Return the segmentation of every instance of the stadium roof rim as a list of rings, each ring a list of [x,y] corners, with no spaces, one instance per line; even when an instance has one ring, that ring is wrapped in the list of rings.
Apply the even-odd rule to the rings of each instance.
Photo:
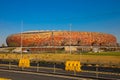
[[[35,30],[34,31],[30,31],[20,32],[24,34],[25,34],[29,33],[27,34],[34,33],[40,33],[53,32],[59,32],[63,31],[61,32],[67,31],[69,30]],[[90,32],[93,33],[98,33],[103,34],[107,34],[109,33],[97,32]],[[71,32],[73,32],[72,30]],[[84,32],[83,30],[82,32]],[[110,33],[109,35],[111,35]],[[76,32],[76,31],[75,30],[75,32]],[[78,32],[79,32],[79,31],[78,30]],[[81,32],[81,31],[80,30],[80,32]]]
[[[35,33],[40,32],[38,33],[50,32],[56,32],[65,31],[67,30],[36,30],[32,31],[26,31],[21,33]]]

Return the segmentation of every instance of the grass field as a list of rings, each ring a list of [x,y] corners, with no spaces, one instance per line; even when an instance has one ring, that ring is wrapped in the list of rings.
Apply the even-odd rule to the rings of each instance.
[[[99,53],[86,53],[81,55],[90,55],[103,56],[120,56],[120,52],[103,52]]]
[[[23,59],[24,58],[27,58],[31,60],[32,61],[44,61],[59,62],[65,62],[69,60],[78,60],[82,62],[83,63],[91,63],[104,64],[108,64],[112,63],[110,64],[120,65],[120,52],[105,52],[103,53],[85,53],[75,54],[71,54],[67,53],[69,54],[65,54],[61,53],[63,54],[51,53],[44,53],[38,54],[34,53],[30,54],[31,53],[22,54]],[[1,53],[0,55],[0,59],[4,59],[15,60],[19,60],[21,58],[21,54],[11,53],[12,54],[8,53]]]

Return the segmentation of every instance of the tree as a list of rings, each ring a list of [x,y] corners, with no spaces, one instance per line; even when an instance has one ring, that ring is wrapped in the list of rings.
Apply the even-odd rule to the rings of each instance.
[[[116,46],[119,47],[120,47],[120,43],[116,43]]]
[[[5,44],[3,42],[2,47],[5,47]]]

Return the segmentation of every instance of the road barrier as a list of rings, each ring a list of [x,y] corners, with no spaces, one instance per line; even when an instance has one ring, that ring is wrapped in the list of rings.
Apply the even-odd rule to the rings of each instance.
[[[115,70],[113,67],[112,72],[105,72],[100,70],[102,69],[102,68],[98,66],[99,67],[94,67],[93,66],[94,70],[93,69],[88,66],[88,69],[89,70],[84,70],[82,65],[81,65],[80,61],[66,61],[65,66],[65,70],[60,68],[57,68],[57,64],[49,64],[53,66],[51,67],[45,67],[44,65],[44,67],[38,62],[39,63],[34,63],[34,64],[31,62],[33,64],[29,65],[29,69],[28,66],[26,69],[26,62],[27,64],[31,61],[29,59],[25,60],[26,59],[21,59],[21,62],[19,61],[22,66],[20,67],[19,68],[18,64],[14,64],[11,62],[7,64],[1,64],[0,62],[0,69],[5,69],[9,70],[7,69],[14,70],[21,70],[22,68],[22,71],[26,71],[30,72],[28,71],[32,72],[36,72],[39,73],[37,72],[49,73],[53,74],[66,75],[81,77],[85,77],[95,79],[100,79],[115,80],[120,79],[120,75],[119,71],[120,69],[117,70],[117,69]],[[116,70],[118,71],[117,72],[113,72],[113,71],[117,71]],[[112,69],[107,69],[109,70],[110,70]],[[24,63],[24,67],[23,65]],[[104,68],[106,69],[108,68]],[[89,69],[90,68],[90,71]]]
[[[20,59],[19,62],[19,67],[28,67],[26,68],[30,67],[30,60],[28,59]]]
[[[75,71],[80,72],[81,70],[81,66],[80,61],[66,61],[65,68],[66,71]]]
[[[12,80],[10,79],[4,78],[0,78],[0,80]]]

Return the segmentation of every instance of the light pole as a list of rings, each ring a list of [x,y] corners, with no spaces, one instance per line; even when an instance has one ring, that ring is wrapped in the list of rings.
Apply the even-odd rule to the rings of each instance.
[[[69,27],[70,29],[70,46],[69,51],[70,49],[70,55],[71,53],[71,28],[72,24],[71,23]]]
[[[23,21],[21,21],[21,59],[23,57],[22,54],[22,48],[23,40],[22,42],[23,36],[22,37],[23,26]]]
[[[53,51],[55,54],[55,49],[54,38],[54,32],[52,30],[52,45]]]

